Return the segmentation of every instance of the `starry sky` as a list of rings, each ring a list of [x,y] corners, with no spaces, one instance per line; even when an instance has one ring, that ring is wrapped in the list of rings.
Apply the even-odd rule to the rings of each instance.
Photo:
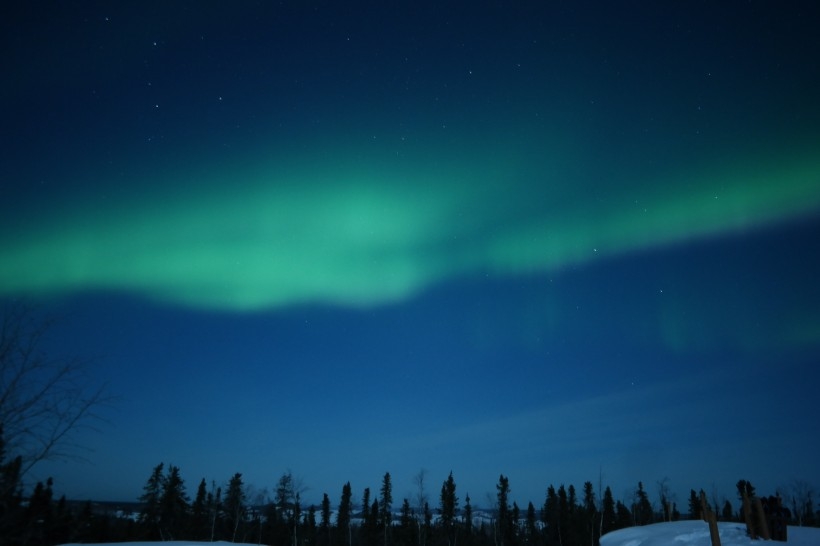
[[[3,76],[0,163],[0,301],[29,303],[57,322],[44,346],[52,355],[75,354],[87,361],[93,383],[106,383],[117,401],[100,409],[103,423],[76,436],[83,459],[42,463],[30,479],[53,476],[58,494],[103,500],[134,500],[157,462],[179,466],[191,494],[201,478],[223,482],[237,471],[257,490],[271,488],[288,469],[304,482],[306,503],[337,497],[348,480],[356,497],[391,471],[395,499],[415,494],[411,478],[424,467],[432,501],[452,469],[460,497],[486,506],[501,473],[509,477],[514,501],[541,505],[547,486],[601,480],[625,499],[640,479],[651,487],[666,477],[682,507],[691,487],[735,499],[734,482],[748,478],[764,493],[798,478],[820,486],[816,429],[820,347],[820,67],[817,8],[810,2],[649,3],[569,2],[474,3],[150,2],[29,4],[10,10],[1,23]]]

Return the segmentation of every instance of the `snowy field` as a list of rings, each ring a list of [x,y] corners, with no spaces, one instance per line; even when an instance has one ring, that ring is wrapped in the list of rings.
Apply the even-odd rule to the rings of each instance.
[[[680,522],[661,523],[618,530],[605,535],[600,542],[601,546],[711,546],[708,524],[702,521],[678,521]],[[752,541],[746,534],[745,523],[718,523],[721,546],[746,546],[753,545],[760,546],[764,541]],[[771,545],[784,544],[791,546],[820,546],[820,528],[796,527],[788,526],[788,542],[764,542]]]

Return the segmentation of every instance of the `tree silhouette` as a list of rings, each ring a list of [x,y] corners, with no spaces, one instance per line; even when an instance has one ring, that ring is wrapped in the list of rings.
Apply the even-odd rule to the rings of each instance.
[[[43,349],[43,342],[52,325],[50,321],[39,319],[26,307],[20,304],[9,304],[4,308],[0,326],[0,424],[3,428],[6,452],[21,456],[20,476],[24,476],[37,463],[46,459],[64,459],[77,455],[71,438],[74,431],[88,425],[96,418],[95,410],[101,405],[110,401],[104,386],[95,387],[85,374],[83,364],[78,358],[64,358],[47,355]]]

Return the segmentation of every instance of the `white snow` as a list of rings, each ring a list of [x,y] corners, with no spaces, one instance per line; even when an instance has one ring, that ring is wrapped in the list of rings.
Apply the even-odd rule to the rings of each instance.
[[[637,527],[632,527],[611,532],[602,537],[600,542],[601,546],[711,546],[708,524],[699,520],[655,524]],[[747,536],[745,524],[738,523],[718,522],[721,546],[760,546],[765,542],[760,540],[753,541]],[[766,541],[773,546],[780,544],[791,546],[820,546],[820,528],[797,527],[788,526],[788,542]]]

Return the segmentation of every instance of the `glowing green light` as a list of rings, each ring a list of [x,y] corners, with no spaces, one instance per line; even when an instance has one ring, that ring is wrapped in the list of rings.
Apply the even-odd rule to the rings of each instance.
[[[0,294],[49,295],[99,289],[123,290],[187,306],[242,310],[315,302],[349,305],[369,305],[407,298],[436,282],[473,271],[489,271],[501,275],[546,271],[641,249],[758,226],[820,209],[820,160],[813,158],[681,174],[667,179],[633,181],[608,200],[591,203],[582,183],[564,170],[529,169],[526,176],[502,157],[469,166],[392,171],[386,166],[342,170],[318,167],[222,172],[210,179],[184,185],[182,195],[167,197],[153,189],[135,203],[131,200],[79,205],[68,212],[34,219],[22,237],[0,239]],[[224,184],[222,179],[243,181],[233,186]]]

